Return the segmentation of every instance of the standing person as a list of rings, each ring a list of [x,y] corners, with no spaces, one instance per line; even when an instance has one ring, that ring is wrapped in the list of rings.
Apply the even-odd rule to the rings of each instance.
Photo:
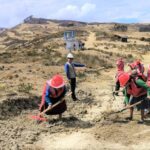
[[[119,91],[120,87],[119,79],[118,79],[120,75],[124,73],[124,62],[122,58],[121,58],[117,60],[116,64],[117,68],[117,72],[115,78],[116,79],[115,86],[115,91]],[[117,95],[118,95],[118,92],[114,93]]]
[[[136,69],[139,77],[143,79],[145,82],[146,80],[146,76],[144,74],[145,69],[143,64],[142,64],[140,60],[136,60],[135,62],[128,64],[128,65],[132,71],[133,70]]]
[[[55,107],[52,109],[51,109],[53,105],[63,99],[66,93],[66,88],[64,80],[62,76],[60,75],[56,75],[51,78],[51,79],[47,81],[44,87],[42,95],[42,99],[39,110],[40,110],[40,114],[39,114],[40,116],[44,115],[43,111],[47,109],[50,109],[46,112],[44,112],[48,115],[59,115],[59,119],[63,118],[62,117],[62,113],[66,111],[67,109],[66,103],[65,100],[63,101]]]
[[[136,67],[138,74],[144,74],[145,69],[143,64],[142,64],[140,60],[137,60],[135,61]]]
[[[80,40],[78,44],[79,44],[79,50],[83,49],[82,48],[82,44]]]
[[[76,44],[74,42],[73,46],[74,52],[76,49]]]
[[[78,63],[73,62],[74,57],[72,53],[69,53],[67,56],[68,61],[65,63],[65,70],[67,78],[69,81],[71,87],[72,97],[72,98],[75,102],[77,99],[75,92],[76,84],[76,76],[75,67],[85,67],[85,65]]]
[[[148,66],[147,75],[147,84],[150,88],[150,65]]]
[[[119,58],[116,62],[117,72],[115,77],[116,79],[115,85],[115,89],[114,93],[117,97],[118,95],[119,92],[118,92],[120,89],[120,85],[119,78],[123,73],[124,75],[124,62],[122,58]],[[130,97],[130,94],[126,93],[126,89],[124,89],[123,92],[124,95],[126,95],[124,100],[124,104],[127,105]]]
[[[146,83],[149,88],[150,88],[150,65],[148,65],[147,75],[147,79]],[[150,114],[150,100],[148,103],[148,107],[146,116]]]
[[[137,123],[144,123],[144,110],[148,108],[148,104],[147,97],[147,95],[149,99],[150,97],[150,87],[147,86],[146,82],[145,82],[140,78],[139,77],[139,76],[135,74],[135,71],[134,74],[125,73],[120,76],[119,79],[120,84],[122,87],[126,87],[127,92],[126,93],[130,94],[132,97],[131,101],[129,103],[130,105],[134,104],[138,102],[140,102],[137,106],[138,110],[141,110],[141,120]],[[134,107],[130,108],[130,117],[128,117],[128,120],[132,120],[133,118],[133,114],[134,108],[132,108]]]
[[[130,71],[133,71],[131,70],[136,69],[136,66],[135,62],[131,62],[133,63],[129,63],[128,66],[130,67]]]

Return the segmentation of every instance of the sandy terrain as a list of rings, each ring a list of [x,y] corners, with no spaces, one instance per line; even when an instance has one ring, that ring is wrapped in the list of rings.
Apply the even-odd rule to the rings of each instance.
[[[96,41],[96,37],[92,26],[88,26],[84,29],[89,31],[88,37],[84,37],[86,49],[83,51],[79,51],[72,52],[77,56],[81,55],[82,56],[79,60],[83,63],[85,63],[89,60],[89,65],[92,64],[92,68],[77,69],[77,90],[76,90],[79,101],[73,102],[70,96],[66,97],[68,109],[63,116],[63,120],[58,120],[56,116],[50,117],[46,116],[49,120],[49,124],[45,122],[38,124],[30,118],[30,116],[38,113],[38,105],[40,102],[42,90],[45,81],[56,73],[60,73],[65,77],[63,65],[66,60],[66,56],[67,52],[63,45],[48,49],[54,41],[58,44],[60,44],[58,40],[63,41],[63,39],[58,37],[51,40],[48,38],[37,46],[37,44],[34,44],[30,47],[25,47],[23,43],[20,48],[3,48],[6,43],[5,37],[22,39],[21,37],[27,40],[28,36],[22,35],[19,37],[10,31],[4,35],[0,41],[0,51],[1,55],[0,68],[0,132],[0,149],[3,150],[64,150],[90,150],[92,149],[97,150],[101,149],[110,150],[138,150],[146,150],[150,149],[150,139],[149,132],[150,121],[148,117],[146,124],[142,125],[136,124],[140,117],[140,113],[135,110],[134,120],[130,122],[126,121],[125,119],[129,114],[128,110],[118,114],[110,114],[114,111],[117,111],[124,107],[123,102],[123,96],[118,96],[114,101],[112,94],[112,90],[114,87],[114,78],[116,70],[114,66],[115,60],[119,57],[128,54],[132,54],[135,58],[131,59],[141,58],[146,67],[150,62],[150,53],[130,49],[127,45],[132,44],[132,40],[129,39],[129,43],[123,43],[119,41],[110,41],[108,40]],[[98,55],[99,61],[106,58],[106,62],[112,64],[111,68],[104,67],[101,71],[96,68],[103,67],[102,63],[93,61]],[[37,33],[42,35],[44,27],[37,25],[34,31],[35,33],[28,39],[33,39]],[[20,33],[23,30],[32,29],[33,31],[34,26],[22,25],[16,29],[13,29]],[[138,38],[142,36],[146,37],[148,33],[131,32],[132,34],[127,32],[128,35]],[[102,25],[94,28],[97,30],[102,29],[107,32],[110,25]],[[55,26],[55,30],[59,26],[51,23],[46,27],[50,30]],[[145,42],[142,42],[137,39],[137,44],[145,45]],[[128,63],[129,59],[125,57],[125,62]],[[8,58],[8,53],[14,54]],[[88,54],[88,60],[83,56]],[[48,46],[43,48],[43,44]],[[59,27],[62,31],[65,29]],[[112,52],[112,54],[107,53],[105,52]],[[7,43],[10,42],[8,38]],[[120,47],[124,47],[121,50]],[[115,54],[120,54],[119,56]],[[126,70],[128,69],[126,65]]]

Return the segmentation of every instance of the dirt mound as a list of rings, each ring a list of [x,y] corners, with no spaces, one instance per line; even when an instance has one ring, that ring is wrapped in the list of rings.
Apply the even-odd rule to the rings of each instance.
[[[40,98],[38,97],[31,96],[23,97],[16,97],[10,98],[1,102],[0,105],[0,111],[1,109],[0,118],[0,135],[1,133],[0,141],[0,145],[2,149],[6,150],[11,149],[11,150],[34,149],[41,149],[43,148],[38,145],[39,146],[33,148],[32,145],[41,138],[41,134],[48,134],[50,133],[52,135],[56,133],[65,133],[75,131],[75,130],[92,128],[93,124],[89,121],[86,121],[83,119],[87,113],[87,109],[88,107],[92,102],[92,100],[89,93],[84,92],[80,90],[80,91],[77,92],[80,99],[80,101],[76,102],[76,106],[75,103],[69,98],[71,97],[66,97],[66,100],[68,104],[68,110],[64,115],[63,119],[61,121],[55,116],[50,116],[50,118],[46,116],[49,121],[48,123],[44,122],[43,122],[39,124],[34,120],[32,120],[29,116],[38,114],[38,106]]]
[[[10,117],[20,115],[22,111],[27,110],[31,110],[38,109],[39,99],[41,98],[35,97],[31,97],[27,96],[29,97],[18,97],[10,98],[6,100],[3,100],[0,104],[0,119],[8,119]]]

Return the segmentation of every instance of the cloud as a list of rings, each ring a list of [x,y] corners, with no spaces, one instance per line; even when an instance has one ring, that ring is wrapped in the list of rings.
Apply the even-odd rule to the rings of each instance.
[[[86,15],[92,11],[94,11],[96,9],[96,5],[91,3],[85,3],[81,8],[81,13],[80,11],[81,15]]]
[[[37,17],[42,17],[46,18],[48,13],[51,13],[55,11],[58,6],[59,8],[58,0],[42,0],[44,1],[38,0],[21,0],[23,1],[17,0],[11,0],[13,1],[7,0],[0,0],[0,27],[4,26],[7,27],[11,27],[16,25],[17,24],[21,23],[23,20],[24,19],[30,15],[33,15]]]
[[[58,19],[80,19],[85,16],[94,11],[96,7],[96,5],[92,3],[86,3],[81,6],[74,5],[70,4],[61,9],[53,16],[51,17],[54,17]]]
[[[137,21],[142,22],[150,22],[150,1],[148,0],[120,0],[122,1],[116,0],[62,0],[49,0],[0,0],[0,27],[11,27],[16,25],[17,24],[22,22],[24,18],[29,17],[27,16],[32,15],[36,17],[40,17],[54,19],[64,19],[77,20],[90,22],[94,21],[105,22],[112,22],[116,21],[123,22],[133,22]]]
[[[8,26],[8,27],[16,24],[20,22],[20,20],[19,20],[22,15],[22,12],[26,12],[26,7],[23,7],[27,4],[23,3],[22,3],[17,0],[18,1],[14,1],[16,2],[12,4],[10,1],[10,3],[6,2],[1,3],[0,6],[0,21],[3,27],[4,24],[4,26]]]
[[[121,1],[115,0],[104,1],[100,0],[99,3],[96,3],[97,6],[100,6],[98,11],[97,9],[96,12],[97,15],[95,15],[93,16],[92,20],[103,22],[123,22],[127,23],[128,21],[131,22],[141,22],[145,21],[146,22],[150,22],[150,5],[150,1],[144,0],[124,0]]]

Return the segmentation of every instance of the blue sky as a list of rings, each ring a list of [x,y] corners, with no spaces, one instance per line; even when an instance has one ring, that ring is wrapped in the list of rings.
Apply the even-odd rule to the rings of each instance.
[[[54,19],[67,19],[83,21],[90,22],[114,22],[131,23],[142,22],[146,23],[150,23],[150,0],[0,0],[0,27],[12,27],[20,23],[27,17],[31,15],[35,16],[36,17],[40,17]]]

